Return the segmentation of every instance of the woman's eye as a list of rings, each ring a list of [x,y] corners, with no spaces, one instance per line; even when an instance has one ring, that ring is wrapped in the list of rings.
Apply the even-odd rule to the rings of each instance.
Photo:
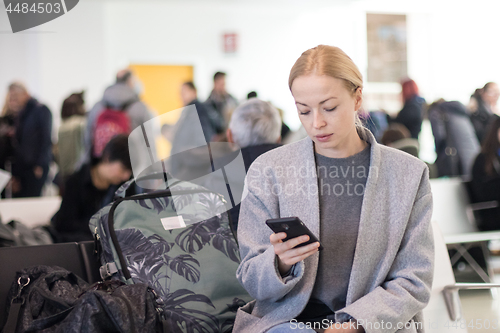
[[[299,111],[300,115],[306,115],[310,113],[310,111]]]
[[[338,107],[336,107],[329,109],[325,109],[325,111],[333,111]]]

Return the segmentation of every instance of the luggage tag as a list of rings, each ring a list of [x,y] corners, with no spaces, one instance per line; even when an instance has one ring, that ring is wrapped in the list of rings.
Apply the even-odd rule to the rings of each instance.
[[[160,219],[163,226],[165,230],[169,230],[181,228],[185,228],[187,226],[186,225],[183,219],[182,215],[178,216],[174,216]]]

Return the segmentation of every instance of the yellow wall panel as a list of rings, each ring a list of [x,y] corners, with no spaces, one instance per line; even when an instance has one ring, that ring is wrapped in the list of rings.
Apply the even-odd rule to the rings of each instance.
[[[182,106],[182,101],[180,97],[180,88],[183,83],[187,81],[193,81],[193,66],[158,65],[131,64],[129,67],[140,80],[144,88],[140,98],[153,110],[159,115],[162,115],[160,126],[164,124],[174,124],[180,116]],[[171,145],[165,138],[161,137],[156,139],[158,158],[163,159],[169,156]]]

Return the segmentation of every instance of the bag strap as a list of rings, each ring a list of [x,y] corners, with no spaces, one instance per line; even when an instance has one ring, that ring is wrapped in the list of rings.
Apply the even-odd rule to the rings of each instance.
[[[7,321],[2,332],[5,333],[15,333],[16,331],[19,315],[21,308],[24,303],[24,299],[20,299],[22,300],[21,302],[14,300],[11,304],[11,305],[8,316]]]
[[[113,275],[118,272],[118,270],[116,264],[112,262],[113,263],[107,263],[99,268],[100,275],[102,280],[104,281],[105,280]]]
[[[20,311],[25,302],[25,298],[21,296],[24,287],[25,287],[31,283],[30,277],[22,276],[18,278],[17,283],[19,287],[16,297],[12,299],[7,321],[4,327],[3,333],[15,333],[17,326]]]
[[[137,98],[133,98],[128,101],[122,104],[121,107],[122,111],[126,111],[130,106],[139,101],[139,99]]]
[[[127,101],[126,101],[123,103],[117,108],[117,107],[112,105],[109,103],[105,102],[104,104],[105,108],[114,110],[123,111],[127,111],[128,108],[135,103],[139,101],[139,99],[138,97],[134,97]]]

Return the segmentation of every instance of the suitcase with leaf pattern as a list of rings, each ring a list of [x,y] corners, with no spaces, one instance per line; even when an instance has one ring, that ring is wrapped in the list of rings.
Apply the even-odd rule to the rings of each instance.
[[[178,333],[200,333],[231,332],[237,308],[247,303],[251,298],[235,277],[240,260],[237,242],[232,230],[227,205],[223,197],[194,184],[186,182],[178,182],[168,189],[125,197],[125,191],[135,182],[131,180],[122,186],[117,192],[118,199],[95,214],[90,221],[90,227],[95,236],[101,259],[101,277],[106,278],[118,279],[129,284],[136,283],[144,283],[152,287],[161,299],[166,323],[169,332]]]

